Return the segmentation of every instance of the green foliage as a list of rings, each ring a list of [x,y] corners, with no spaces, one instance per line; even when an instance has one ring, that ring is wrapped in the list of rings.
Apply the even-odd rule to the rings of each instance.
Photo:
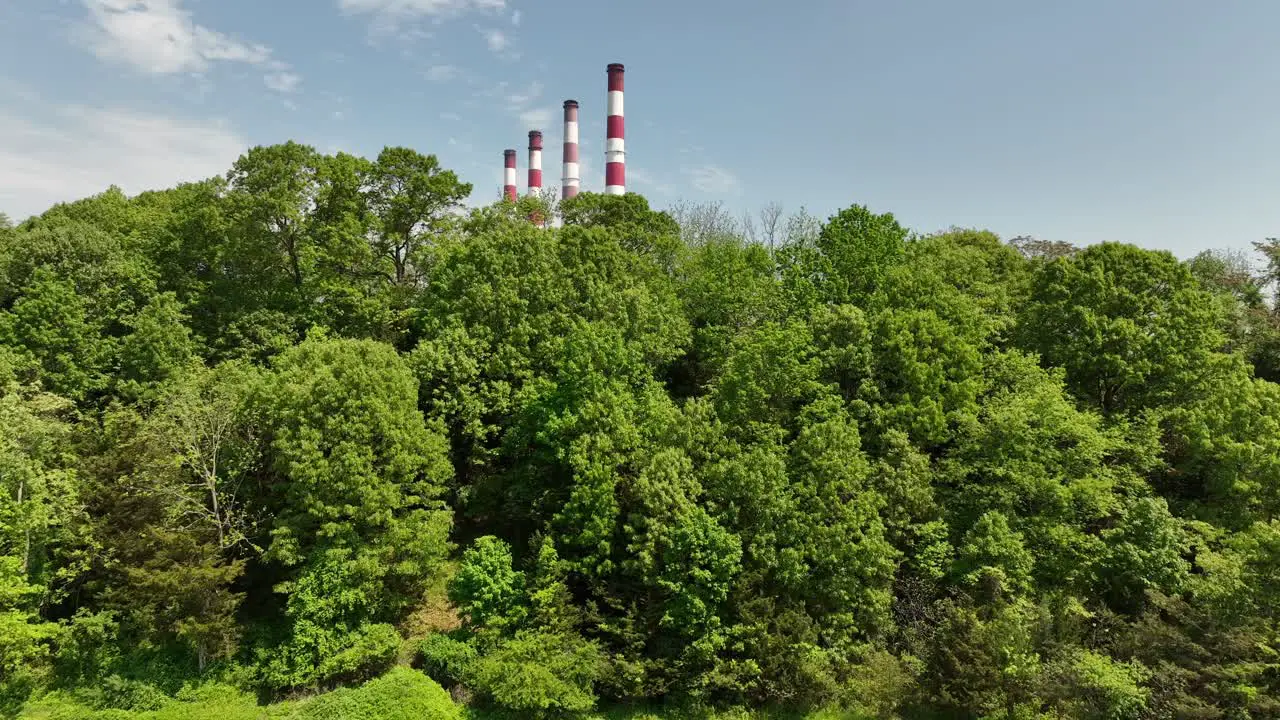
[[[1280,242],[1260,242],[1265,269],[1239,253],[1209,252],[1188,261],[1114,242],[1085,248],[958,227],[924,237],[858,204],[827,219],[763,212],[761,234],[714,205],[659,211],[640,196],[529,197],[460,213],[471,188],[431,155],[395,146],[370,159],[289,143],[252,148],[222,177],[129,197],[116,187],[0,230],[0,714],[40,717],[458,717],[461,710],[433,680],[400,666],[414,662],[482,716],[582,716],[598,705],[684,717],[753,716],[744,706],[857,718],[1256,718],[1280,716],[1280,325],[1275,300]]]
[[[976,588],[984,598],[994,599],[1009,595],[1025,594],[1029,589],[1034,560],[1024,543],[1021,535],[1011,530],[1005,517],[995,510],[983,515],[973,527],[966,533],[958,550],[958,563],[961,583]]]
[[[1129,720],[1140,717],[1147,708],[1149,692],[1143,685],[1150,677],[1150,673],[1139,664],[1118,662],[1105,655],[1082,649],[1074,649],[1046,671],[1054,688],[1049,693],[1058,695],[1053,702],[1064,716],[1084,720]]]
[[[654,259],[667,267],[672,262],[678,247],[680,228],[671,216],[665,212],[651,210],[647,200],[640,194],[611,195],[583,192],[560,203],[559,209],[565,226],[607,228],[629,250]]]
[[[446,686],[453,686],[464,681],[478,656],[473,646],[443,634],[433,633],[419,643],[417,661],[422,670],[430,677]]]
[[[793,301],[807,305],[816,300],[865,306],[877,292],[883,290],[884,279],[891,269],[903,260],[908,232],[888,213],[877,215],[862,205],[854,205],[839,212],[826,221],[813,243],[791,243],[783,249],[784,283]]]
[[[157,385],[173,377],[190,365],[197,353],[186,323],[186,317],[172,293],[162,293],[157,295],[132,318],[127,321],[132,331],[122,339],[119,352],[119,363],[120,395],[149,399]]]
[[[449,597],[466,619],[467,624],[474,629],[488,629],[500,632],[516,627],[521,623],[527,610],[523,605],[525,594],[525,576],[513,569],[510,548],[502,541],[490,535],[480,538],[464,552],[459,568],[449,583]]]
[[[689,394],[699,392],[714,378],[719,376],[736,338],[767,322],[781,318],[781,296],[774,277],[775,261],[764,248],[729,238],[719,238],[704,243],[692,249],[679,265],[677,271],[677,290],[692,328],[692,341],[686,357],[674,373],[680,385],[677,389]]]
[[[537,633],[519,634],[472,664],[468,676],[469,684],[496,706],[516,712],[525,717],[546,717],[591,710],[596,702],[593,686],[601,671],[602,661],[598,649],[578,637]]]
[[[398,667],[386,675],[353,689],[341,689],[299,704],[294,711],[282,716],[299,720],[455,720],[461,718],[461,712],[442,688],[435,682],[415,671]]]
[[[462,712],[439,685],[415,671],[399,668],[358,688],[346,688],[312,698],[261,707],[252,695],[227,685],[209,684],[186,689],[173,698],[160,695],[143,701],[136,690],[132,701],[118,702],[109,709],[88,707],[64,693],[54,693],[27,704],[18,718],[34,720],[386,720],[461,720]]]
[[[1104,243],[1089,248],[1068,259],[1059,259],[1038,270],[1031,301],[1024,311],[1024,343],[1042,355],[1043,362],[1065,369],[1068,386],[1080,399],[1106,412],[1136,411],[1180,400],[1223,342],[1215,305],[1209,295],[1198,287],[1190,271],[1167,252],[1154,252],[1116,243]]]
[[[394,269],[394,279],[397,284],[415,284],[422,280],[419,276],[424,244],[444,229],[446,214],[459,206],[461,201],[471,193],[472,184],[460,182],[454,172],[441,168],[435,155],[422,155],[407,147],[385,148],[367,173],[371,185],[369,205],[379,224],[379,241],[375,248],[376,252],[391,263]]]
[[[449,513],[434,499],[449,473],[442,436],[426,426],[416,408],[415,381],[391,347],[368,341],[311,339],[284,353],[260,398],[270,432],[275,491],[267,506],[274,510],[270,544],[263,558],[287,573],[274,589],[286,595],[286,614],[294,628],[282,660],[269,663],[268,681],[282,687],[307,684],[344,673],[364,674],[394,655],[395,632],[383,623],[399,619],[425,588],[448,554]]]
[[[946,711],[988,716],[999,714],[1012,719],[1035,706],[1037,686],[1042,669],[1042,657],[1036,646],[1034,634],[1034,609],[1024,602],[1014,602],[983,611],[960,604],[947,605],[938,631],[937,643],[925,670],[924,679],[933,703]]]

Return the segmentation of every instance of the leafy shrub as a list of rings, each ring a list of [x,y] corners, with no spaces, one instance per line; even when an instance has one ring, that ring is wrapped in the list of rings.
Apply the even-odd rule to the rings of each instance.
[[[1075,649],[1049,667],[1047,674],[1049,681],[1048,694],[1055,696],[1056,704],[1066,717],[1082,720],[1132,720],[1140,716],[1146,708],[1149,694],[1143,684],[1151,675],[1140,663],[1118,662],[1105,655],[1082,649]]]
[[[299,704],[294,712],[285,716],[291,720],[455,720],[461,718],[461,711],[452,701],[446,691],[437,683],[419,672],[405,668],[396,668],[386,675],[355,689],[341,689]]]
[[[419,643],[417,664],[428,676],[447,686],[454,685],[462,682],[472,663],[476,660],[477,654],[472,646],[446,635],[436,633],[430,635]]]
[[[602,665],[601,654],[596,646],[576,636],[531,632],[518,634],[475,662],[467,678],[471,687],[499,707],[538,717],[557,714],[588,711],[595,706],[594,682],[599,678]]]
[[[846,692],[849,701],[848,705],[860,716],[889,719],[898,716],[898,711],[915,688],[917,670],[909,662],[883,650],[869,650],[851,670],[851,676]]]
[[[180,693],[178,700],[166,699],[156,710],[134,711],[119,709],[94,710],[67,693],[52,693],[27,704],[19,718],[47,720],[265,720],[270,717],[289,718],[288,714],[281,712],[287,706],[260,707],[253,696],[229,686],[216,684],[197,687]]]
[[[102,681],[101,692],[101,707],[105,708],[137,711],[156,710],[170,702],[171,698],[153,684],[115,675],[111,675]]]
[[[263,662],[260,679],[269,687],[280,688],[312,686],[334,681],[357,682],[377,676],[390,668],[399,650],[401,639],[394,627],[386,624],[369,624],[350,632],[344,632],[342,628],[321,627],[312,622],[299,622],[290,642],[262,654]]]
[[[485,536],[477,539],[464,553],[456,575],[450,581],[448,590],[449,598],[466,618],[468,626],[477,629],[507,630],[516,626],[523,620],[526,610],[523,604],[525,579],[524,574],[513,569],[511,549],[507,543],[493,536]]]

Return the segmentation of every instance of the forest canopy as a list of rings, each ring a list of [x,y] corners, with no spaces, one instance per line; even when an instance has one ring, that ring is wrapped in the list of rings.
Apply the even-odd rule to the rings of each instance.
[[[0,228],[0,716],[190,717],[207,705],[217,717],[272,717],[460,717],[460,705],[524,717],[571,716],[604,707],[779,708],[863,718],[1259,718],[1280,716],[1280,318],[1280,241],[1258,242],[1258,256],[1211,250],[1189,260],[1116,242],[1085,247],[958,228],[926,235],[859,204],[821,220],[768,207],[758,223],[735,221],[714,205],[654,210],[639,194],[462,206],[472,189],[430,155],[389,147],[373,160],[292,143],[251,149],[222,177],[130,197],[115,188]]]

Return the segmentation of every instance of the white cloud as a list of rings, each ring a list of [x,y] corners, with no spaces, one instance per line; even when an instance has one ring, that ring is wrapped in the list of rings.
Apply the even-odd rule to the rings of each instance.
[[[429,18],[438,21],[475,11],[495,12],[504,10],[506,6],[505,0],[338,0],[338,7],[344,12],[351,14],[363,14],[373,16],[376,28],[387,30],[393,29],[403,22],[421,18]]]
[[[511,23],[515,26],[519,26],[521,22],[522,16],[521,10],[514,10],[511,15]]]
[[[446,82],[459,76],[460,70],[456,66],[445,64],[440,64],[429,67],[426,72],[426,75],[430,80],[438,82]]]
[[[596,136],[582,135],[579,141],[579,165],[580,189],[584,192],[603,192],[604,186],[603,146],[596,143]]]
[[[603,168],[603,164],[597,165],[594,159],[594,155],[590,156],[582,155],[579,161],[580,191],[602,193],[605,186],[605,178]]]
[[[451,137],[446,141],[449,146],[458,148],[462,151],[468,153],[472,153],[475,149],[472,144],[464,140],[458,140],[457,138]]]
[[[545,132],[548,131],[554,118],[554,108],[532,108],[519,113],[519,117],[523,125],[530,129],[540,129]]]
[[[272,90],[283,93],[292,93],[297,91],[301,82],[301,77],[295,73],[284,71],[266,74],[264,77],[264,82],[267,87]]]
[[[214,62],[236,62],[267,67],[271,72],[263,77],[267,88],[287,93],[296,91],[302,79],[285,64],[272,58],[272,50],[265,45],[248,43],[194,22],[190,13],[182,7],[182,0],[80,0],[89,12],[88,21],[79,30],[90,50],[102,60],[126,65],[144,73],[156,75],[206,72]]]
[[[739,178],[730,171],[714,164],[706,164],[698,166],[687,167],[682,170],[690,179],[694,187],[700,191],[710,194],[736,194],[740,188]]]
[[[509,45],[510,41],[507,35],[499,29],[488,29],[482,31],[483,36],[490,51],[500,53],[506,49]]]
[[[539,99],[543,92],[543,86],[539,81],[534,81],[523,90],[507,94],[506,99],[510,106],[515,110],[520,111],[532,103]],[[497,92],[502,93],[509,87],[509,83],[504,81],[499,83]]]
[[[443,120],[452,121],[459,121],[462,119],[461,116],[453,112],[446,111],[440,113],[439,117]]]
[[[535,107],[545,90],[541,82],[535,81],[520,90],[510,91],[510,84],[504,81],[498,84],[496,88],[486,94],[500,97],[505,101],[507,111],[514,117],[518,118],[524,127],[531,129],[540,129],[547,130],[553,122],[555,109],[550,107]]]
[[[638,189],[645,188],[656,194],[665,195],[671,195],[675,193],[674,185],[656,177],[647,171],[632,164],[627,166],[626,171],[628,184]]]
[[[245,139],[222,123],[148,114],[131,110],[69,106],[56,109],[38,120],[0,112],[0,210],[16,219],[43,211],[56,202],[68,201],[100,192],[115,183],[128,193],[168,187],[182,181],[198,180],[224,173],[249,144]]]
[[[243,42],[194,22],[189,13],[181,8],[180,0],[82,0],[90,15],[87,31],[91,50],[101,59],[124,63],[144,72],[155,74],[168,74],[184,72],[203,72],[212,62],[227,61],[261,64],[269,61],[271,52],[267,47]]]

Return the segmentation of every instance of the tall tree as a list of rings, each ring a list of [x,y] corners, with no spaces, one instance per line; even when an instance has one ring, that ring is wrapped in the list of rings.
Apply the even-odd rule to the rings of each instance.
[[[461,182],[453,171],[443,169],[434,155],[425,155],[406,147],[388,147],[382,151],[368,172],[369,204],[380,222],[375,252],[392,262],[394,283],[415,285],[421,282],[421,272],[417,265],[423,244],[443,232],[446,221],[472,191],[472,184]]]
[[[1022,317],[1022,337],[1026,347],[1040,353],[1044,363],[1065,368],[1068,386],[1082,399],[1107,413],[1139,410],[1178,400],[1208,371],[1212,371],[1211,355],[1224,346],[1214,301],[1196,283],[1188,269],[1167,252],[1154,252],[1116,243],[1104,243],[1046,265],[1037,274],[1032,299]]]
[[[260,396],[267,429],[273,484],[256,498],[259,507],[273,515],[270,544],[263,559],[279,568],[285,578],[274,589],[284,594],[289,637],[264,669],[269,683],[278,687],[307,686],[333,678],[364,674],[389,661],[399,639],[391,626],[420,595],[433,576],[440,571],[448,551],[449,511],[436,499],[450,471],[443,434],[427,426],[417,408],[416,381],[391,347],[370,341],[310,338],[284,354]]]

